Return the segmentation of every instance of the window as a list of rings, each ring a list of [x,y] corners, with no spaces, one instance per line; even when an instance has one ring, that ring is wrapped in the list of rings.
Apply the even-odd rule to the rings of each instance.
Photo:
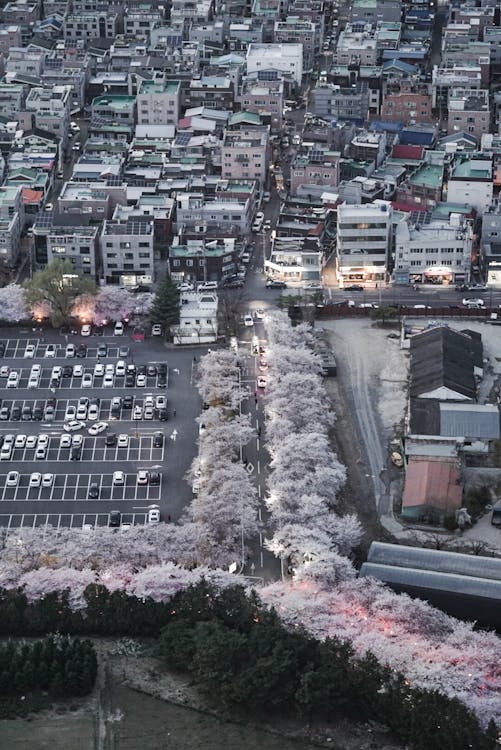
[[[173,267],[180,267],[180,260],[178,259],[174,259],[172,262]]]
[[[142,248],[147,248],[149,247],[149,243],[147,242],[139,242],[139,247]]]
[[[193,260],[191,259],[187,259],[186,264],[187,267],[192,267],[193,265]]]
[[[52,249],[52,253],[55,254],[64,254],[66,251],[66,247],[62,246],[53,246]]]
[[[80,247],[80,254],[83,255],[90,255],[90,248],[88,247]]]
[[[141,253],[141,252],[137,255],[139,255],[139,258],[149,258],[149,253]]]

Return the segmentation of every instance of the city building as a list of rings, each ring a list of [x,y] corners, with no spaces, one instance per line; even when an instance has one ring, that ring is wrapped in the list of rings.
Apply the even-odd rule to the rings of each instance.
[[[367,119],[369,104],[369,91],[367,82],[360,81],[353,85],[346,87],[324,82],[318,83],[313,90],[313,112],[320,117],[342,121],[351,121],[362,126]]]
[[[265,72],[266,71],[279,71],[289,74],[293,79],[297,87],[301,86],[303,73],[303,53],[302,44],[287,43],[281,44],[262,44],[250,43],[248,47],[246,60],[248,74]]]
[[[145,285],[151,284],[155,277],[154,270],[154,232],[153,221],[145,219],[138,221],[118,221],[113,219],[103,221],[100,237],[100,249],[102,264],[102,275],[106,283],[128,286]]]
[[[469,282],[472,258],[473,240],[472,221],[459,214],[451,214],[448,220],[431,219],[427,213],[420,212],[407,215],[397,224],[395,232],[395,253],[394,276],[397,283],[433,283],[452,284]]]
[[[485,89],[469,89],[455,88],[449,91],[448,106],[448,132],[453,133],[458,131],[462,131],[473,134],[477,138],[479,142],[483,134],[490,132],[490,114],[489,91]]]
[[[458,156],[451,166],[447,184],[447,200],[453,203],[468,204],[481,214],[490,209],[493,201],[493,163],[491,157],[485,157],[481,154],[473,154],[469,156]]]
[[[374,201],[376,202],[359,205],[340,204],[337,209],[337,272],[340,283],[346,285],[350,283],[360,283],[375,285],[386,281],[388,272],[392,218],[392,212],[391,205],[384,201]]]
[[[180,115],[180,93],[181,87],[180,82],[172,81],[143,81],[140,86],[137,96],[137,121],[139,125],[163,125],[172,124],[177,125]]]
[[[254,127],[235,131],[226,130],[223,141],[222,150],[222,164],[221,175],[223,179],[232,179],[239,180],[256,179],[263,185],[267,179],[269,162],[268,128]]]
[[[71,87],[66,85],[62,86],[56,85],[50,88],[33,87],[29,92],[25,102],[26,110],[32,113],[36,127],[54,134],[60,138],[64,149],[67,145],[70,121]]]
[[[179,325],[173,327],[172,331],[174,344],[194,345],[212,343],[217,340],[218,330],[218,295],[213,292],[182,292],[180,302],[180,308]]]

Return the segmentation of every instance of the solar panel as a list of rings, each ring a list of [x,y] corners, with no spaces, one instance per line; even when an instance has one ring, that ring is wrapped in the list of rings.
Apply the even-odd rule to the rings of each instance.
[[[183,133],[178,133],[175,139],[174,145],[187,145],[190,141],[192,137],[192,133],[190,132],[181,132]]]
[[[53,212],[44,211],[44,212],[39,213],[35,222],[35,226],[38,228],[48,228],[52,227],[53,223],[53,219],[54,215]]]

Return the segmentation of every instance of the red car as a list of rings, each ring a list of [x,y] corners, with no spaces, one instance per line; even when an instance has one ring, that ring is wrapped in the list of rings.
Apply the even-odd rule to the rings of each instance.
[[[135,327],[133,330],[132,335],[132,339],[135,341],[144,341],[145,337],[145,333],[144,329],[139,327]]]

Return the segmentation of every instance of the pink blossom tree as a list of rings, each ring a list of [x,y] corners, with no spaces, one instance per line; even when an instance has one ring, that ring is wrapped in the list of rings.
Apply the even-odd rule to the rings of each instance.
[[[22,287],[16,284],[10,284],[0,289],[0,319],[6,322],[18,322],[26,319],[30,317],[30,313],[26,304]]]

